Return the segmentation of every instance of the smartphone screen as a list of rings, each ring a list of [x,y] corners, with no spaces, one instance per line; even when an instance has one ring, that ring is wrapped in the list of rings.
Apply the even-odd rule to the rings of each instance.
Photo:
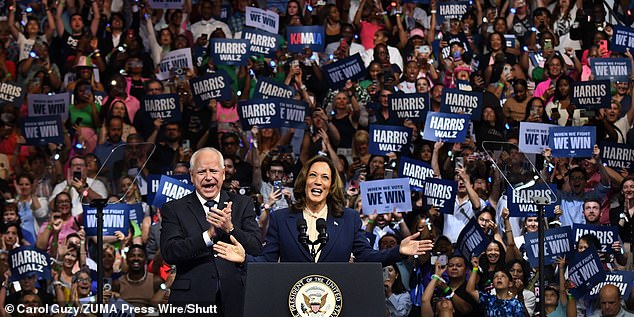
[[[77,171],[73,172],[73,179],[81,180],[82,177],[80,176],[82,176],[80,171]]]

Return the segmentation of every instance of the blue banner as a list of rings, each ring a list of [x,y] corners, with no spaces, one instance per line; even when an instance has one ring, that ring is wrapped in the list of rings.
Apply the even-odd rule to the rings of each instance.
[[[292,99],[294,95],[294,89],[282,83],[275,82],[274,80],[266,78],[258,78],[258,79],[252,99],[264,99],[272,97]]]
[[[610,108],[611,104],[611,99],[610,80],[595,80],[597,81],[575,82],[571,83],[572,87],[571,96],[571,101],[575,106],[577,108],[589,109]]]
[[[506,45],[507,48],[514,48],[516,43],[516,36],[513,34],[504,34],[504,38]]]
[[[634,47],[634,29],[617,24],[613,26],[613,36],[612,41],[609,42],[610,47],[609,47],[611,51],[625,53],[627,48],[631,48]]]
[[[472,218],[467,225],[463,228],[458,237],[456,244],[460,252],[465,258],[470,259],[474,256],[478,256],[485,251],[490,242],[488,237],[484,231],[477,222],[475,218]]]
[[[430,102],[429,93],[410,93],[408,94],[390,94],[388,97],[388,102],[390,114],[390,118],[394,117],[402,121],[406,119],[410,119],[415,122],[422,122],[429,108]]]
[[[596,142],[596,126],[584,126],[582,127],[551,127],[549,130],[549,147],[551,148],[553,157],[592,157],[593,149]]]
[[[144,213],[143,204],[141,203],[137,203],[135,204],[129,204],[129,219],[141,226],[142,222],[144,218]]]
[[[282,127],[294,128],[299,129],[306,129],[306,123],[305,118],[310,115],[310,110],[308,104],[304,101],[292,99],[274,99],[274,98],[270,100],[278,103],[280,108],[280,113],[281,123]]]
[[[556,259],[565,255],[572,250],[572,245],[573,233],[569,226],[556,228],[546,230],[544,234],[544,242],[545,240],[544,249],[544,264],[549,265],[555,262]],[[538,232],[531,232],[524,235],[525,241],[526,252],[529,262],[533,268],[538,267],[538,251],[539,249]]]
[[[153,202],[155,195],[159,189],[161,177],[164,175],[158,174],[149,174],[147,177],[148,188],[147,199],[147,203]],[[184,174],[182,175],[169,175],[169,177],[180,181],[187,184],[191,184],[190,174]]]
[[[275,53],[278,47],[278,35],[264,31],[256,29],[245,28],[243,31],[242,38],[248,40],[250,44],[249,50],[251,55],[256,55],[260,54],[266,57],[275,57]]]
[[[159,186],[155,195],[152,205],[158,208],[161,208],[163,204],[170,201],[179,199],[191,193],[195,190],[194,186],[183,182],[177,179],[169,177],[170,176],[161,175]]]
[[[423,207],[427,210],[433,207],[438,208],[441,213],[453,214],[454,210],[458,184],[457,181],[440,179],[438,178],[430,177],[425,179],[425,185],[423,193]]]
[[[591,247],[581,253],[577,252],[573,252],[571,259],[567,258],[568,266],[568,274],[569,280],[573,287],[570,291],[575,298],[579,299],[587,294],[589,289],[600,282],[605,280],[606,276],[606,273],[595,249]]]
[[[128,204],[122,203],[118,203],[114,204],[107,204],[103,210],[103,235],[112,236],[114,235],[116,231],[120,231],[127,236],[129,231],[129,222],[130,208]],[[96,215],[97,209],[88,205],[83,205],[83,222],[87,237],[88,236],[97,236],[97,220]]]
[[[602,162],[613,168],[618,168],[625,169],[631,172],[634,171],[634,149],[630,146],[625,144],[621,144],[605,142],[601,144],[601,152]]]
[[[253,126],[257,126],[260,128],[278,128],[281,126],[280,111],[280,104],[269,99],[263,99],[257,100],[251,99],[249,100],[239,101],[238,106],[238,114],[244,131],[249,131]]]
[[[594,76],[595,80],[610,80],[613,82],[629,82],[632,68],[631,61],[627,58],[589,58],[590,67]]]
[[[412,133],[412,128],[408,128],[401,126],[393,126],[372,124],[369,128],[369,133],[370,137],[369,144],[369,152],[374,155],[384,155],[391,152],[400,153],[405,145],[409,144]]]
[[[11,103],[17,108],[18,108],[22,105],[24,97],[26,93],[26,90],[23,85],[13,82],[0,82],[0,104]]]
[[[350,80],[353,82],[358,81],[366,76],[366,70],[365,65],[359,53],[357,53],[344,59],[331,63],[322,66],[322,69],[328,80],[330,88],[336,89],[344,87],[346,82]]]
[[[614,271],[610,272],[607,272],[605,279],[597,284],[592,286],[588,295],[590,299],[597,300],[599,292],[602,287],[608,284],[614,285],[620,290],[621,298],[626,299],[630,298],[631,292],[634,285],[634,272],[630,271]]]
[[[214,38],[210,40],[210,55],[216,65],[247,65],[247,61],[250,51],[250,44],[249,40],[243,39],[236,39]]]
[[[618,228],[615,226],[604,226],[594,225],[578,224],[573,224],[573,229],[575,237],[574,241],[578,241],[583,235],[587,234],[591,234],[597,237],[597,238],[601,244],[601,249],[597,252],[608,254],[613,254],[612,244],[620,240],[618,232]]]
[[[398,170],[401,177],[408,177],[411,189],[411,190],[418,191],[423,191],[425,180],[429,178],[433,177],[434,173],[432,167],[427,163],[408,158],[409,157],[402,156],[399,160],[399,166]]]
[[[440,111],[446,113],[453,113],[457,114],[459,113],[469,115],[472,120],[480,121],[481,117],[481,112],[483,100],[483,96],[481,92],[472,92],[456,89],[443,89]]]
[[[50,268],[50,255],[45,252],[38,249],[33,246],[24,246],[22,247],[16,248],[9,251],[9,264],[11,271],[10,281],[19,281],[35,274],[39,279],[52,280]]]
[[[323,26],[287,26],[287,50],[291,53],[301,53],[304,49],[308,47],[314,52],[323,52],[325,45],[325,31]]]
[[[372,214],[376,211],[378,214],[397,212],[408,212],[412,210],[411,195],[409,188],[409,182],[407,178],[396,178],[390,179],[360,182],[360,192],[362,199],[362,210],[363,214]]]
[[[440,141],[452,143],[458,143],[463,142],[466,138],[467,131],[469,127],[469,115],[461,114],[444,113],[436,112],[428,112],[427,114],[423,136],[423,139],[436,142],[436,141]]]
[[[159,95],[145,95],[142,102],[142,109],[149,114],[152,119],[162,119],[166,122],[180,122],[182,117],[180,106],[179,98],[178,94],[161,94]]]
[[[222,70],[219,70],[214,73],[190,79],[190,86],[193,97],[197,105],[205,106],[209,105],[210,100],[224,101],[232,99],[233,95],[231,79],[226,72]]]
[[[437,13],[436,20],[438,25],[441,25],[445,19],[456,19],[460,20],[467,11],[470,5],[468,0],[466,1],[448,1],[438,2],[437,7]]]
[[[35,146],[45,145],[49,143],[58,144],[64,144],[64,139],[61,118],[61,116],[42,116],[40,117],[28,117],[24,118],[22,126],[22,131],[28,145],[37,145]]]
[[[557,196],[556,192],[557,188],[555,184],[536,184],[530,187],[518,190],[514,190],[514,188],[510,186],[507,187],[507,194],[508,196],[507,207],[509,211],[510,217],[534,217],[538,216],[538,211],[537,206],[532,199],[534,197],[549,197],[549,201],[553,202],[557,201]],[[545,217],[554,217],[554,204],[549,204],[544,207]]]

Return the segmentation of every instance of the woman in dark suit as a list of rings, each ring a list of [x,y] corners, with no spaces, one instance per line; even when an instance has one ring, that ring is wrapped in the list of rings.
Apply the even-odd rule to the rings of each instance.
[[[272,213],[262,255],[255,257],[249,256],[247,260],[257,262],[316,262],[348,262],[352,253],[356,261],[365,262],[381,262],[385,264],[393,263],[401,260],[402,256],[419,255],[431,250],[433,245],[431,240],[416,240],[418,233],[404,239],[399,246],[380,251],[373,250],[365,236],[358,212],[344,207],[343,183],[330,159],[322,156],[316,156],[305,164],[298,176],[295,185],[294,194],[297,200],[291,208],[279,210]],[[299,224],[305,220],[307,237],[312,241],[318,240],[317,223],[320,218],[325,219],[328,236],[327,242],[322,247],[317,247],[319,251],[312,255],[307,246],[299,242]],[[220,257],[233,262],[241,263],[246,260],[245,251],[241,244],[232,238],[232,244],[216,243],[213,247]]]

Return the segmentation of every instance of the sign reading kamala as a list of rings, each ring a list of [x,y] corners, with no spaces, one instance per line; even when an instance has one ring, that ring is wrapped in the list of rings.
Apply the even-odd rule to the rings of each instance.
[[[473,256],[478,256],[485,251],[490,241],[483,229],[479,225],[473,217],[469,222],[463,229],[460,233],[457,240],[457,245],[459,249],[463,256],[469,259]]]
[[[390,114],[390,117],[395,117],[401,120],[410,119],[416,122],[422,122],[425,114],[428,111],[430,102],[428,93],[410,93],[408,94],[390,94],[388,97],[388,102]]]
[[[571,102],[578,108],[589,109],[610,108],[611,102],[610,80],[598,80],[596,81],[576,82],[572,83]]]
[[[408,177],[410,185],[412,190],[419,191],[423,191],[424,187],[424,183],[427,178],[433,177],[434,173],[432,167],[427,163],[420,161],[414,160],[404,156],[402,156],[399,161],[399,166],[398,170],[401,177]]]
[[[158,208],[161,208],[163,204],[172,200],[179,199],[193,192],[194,190],[194,186],[177,179],[169,177],[170,176],[161,175],[159,186],[154,197],[153,203],[152,205]]]
[[[483,97],[481,92],[472,92],[456,89],[443,89],[443,93],[441,101],[441,106],[440,111],[445,113],[466,114],[470,116],[472,120],[480,121]]]
[[[627,27],[619,25],[613,25],[614,33],[614,37],[610,44],[610,50],[623,53],[627,51],[625,49],[634,47],[634,29]]]
[[[467,11],[469,7],[469,0],[465,1],[454,1],[438,2],[437,14],[437,24],[442,24],[445,19],[461,19],[462,17]]]
[[[401,126],[375,125],[370,125],[369,132],[370,136],[369,145],[369,153],[376,155],[384,155],[390,152],[400,153],[403,146],[409,143],[412,133],[412,128],[408,128]]]
[[[165,80],[170,78],[171,72],[174,72],[178,70],[194,69],[191,52],[190,48],[183,48],[166,53],[157,67],[159,71],[156,75],[157,79],[161,80]]]
[[[630,146],[624,144],[610,143],[606,142],[601,145],[602,162],[606,163],[608,167],[616,168],[620,168],[625,169],[629,171],[634,171],[634,149]]]
[[[326,75],[331,88],[339,88],[344,87],[346,82],[349,80],[353,81],[353,82],[365,77],[366,69],[363,61],[359,53],[357,53],[349,57],[329,64],[323,65],[322,68]]]
[[[275,52],[278,46],[278,35],[271,33],[255,29],[243,29],[243,33],[242,38],[250,41],[250,53],[254,55],[261,54],[267,57],[275,57],[274,51]]]
[[[279,113],[280,111],[280,104],[270,99],[252,99],[250,100],[239,101],[238,106],[238,112],[243,129],[246,131],[250,130],[253,126],[257,126],[261,128],[277,128],[281,126],[281,122]]]
[[[572,295],[578,299],[586,295],[589,289],[598,283],[605,280],[606,274],[597,252],[594,248],[590,247],[583,252],[574,252],[572,259],[567,259],[568,263],[568,274],[570,282],[574,287],[571,291]]]
[[[325,32],[324,27],[320,26],[289,26],[287,29],[287,48],[289,53],[298,53],[303,52],[304,48],[309,47],[314,52],[323,52],[324,48]]]
[[[276,82],[271,79],[263,78],[259,78],[255,88],[253,99],[265,99],[271,97],[284,98],[288,99],[292,99],[294,94],[294,90],[289,86]]]
[[[184,0],[149,0],[150,6],[151,8],[156,9],[182,9],[184,6]]]
[[[26,117],[23,122],[22,129],[23,135],[25,136],[27,144],[32,145],[41,145],[51,143],[56,144],[60,144],[64,143],[64,138],[63,134],[61,116],[44,116],[42,117]]]
[[[634,282],[634,272],[630,271],[613,271],[607,273],[605,279],[597,284],[593,286],[589,293],[591,299],[598,297],[599,292],[602,287],[608,284],[614,285],[619,289],[621,294],[621,298],[630,298],[630,296]]]
[[[68,117],[68,106],[70,103],[70,94],[67,92],[63,93],[50,95],[46,94],[28,94],[28,113],[29,117],[54,116],[60,116],[64,122]]]
[[[632,68],[631,61],[627,58],[590,58],[589,60],[592,73],[596,80],[610,80],[614,82],[629,82],[630,74]]]
[[[148,113],[152,119],[162,119],[167,122],[180,122],[182,115],[180,108],[179,98],[178,94],[162,94],[158,95],[145,95],[143,101],[143,110]]]
[[[556,127],[553,125],[538,123],[524,122],[520,122],[520,126],[519,147],[520,151],[526,153],[541,154],[544,148],[548,147],[548,141],[549,131],[550,127]]]
[[[440,141],[454,143],[459,143],[465,140],[469,125],[470,115],[449,113],[429,112],[427,114],[423,136],[423,139],[436,142],[436,141]]]
[[[567,227],[560,227],[546,230],[544,234],[544,264],[547,265],[554,263],[557,258],[565,255],[572,250],[572,243],[573,235],[570,227],[566,226]],[[538,239],[538,232],[532,232],[524,235],[525,239],[526,252],[528,257],[528,260],[532,267],[538,267],[538,250],[539,246]]]
[[[306,123],[305,119],[308,114],[309,116],[309,108],[307,103],[303,101],[299,100],[289,99],[283,99],[271,99],[270,100],[279,104],[280,110],[281,125],[284,127],[302,129],[306,129]]]
[[[113,236],[117,230],[126,234],[129,230],[129,218],[130,208],[128,204],[122,203],[117,203],[115,204],[107,204],[103,210],[103,234]],[[97,231],[96,208],[87,205],[83,205],[84,212],[83,213],[83,222],[87,236],[97,236]]]
[[[549,147],[551,148],[553,157],[592,157],[593,149],[596,142],[596,126],[584,126],[582,127],[551,127],[549,130]]]
[[[39,277],[37,278],[49,280],[51,279],[50,263],[50,255],[43,251],[39,250],[32,246],[25,246],[13,249],[9,253],[9,259],[8,259],[11,270],[10,281],[18,281],[26,278],[34,274]]]
[[[148,187],[147,202],[153,202],[155,195],[159,189],[161,177],[164,175],[158,174],[149,174],[147,177]],[[185,174],[183,175],[170,175],[169,177],[180,181],[189,185],[191,182],[189,174]]]
[[[619,241],[619,237],[618,230],[616,226],[600,226],[596,225],[576,224],[576,222],[573,226],[575,237],[575,241],[579,241],[582,236],[586,234],[592,234],[597,237],[597,238],[601,244],[601,248],[598,252],[610,254],[614,252],[612,248],[612,244],[617,241]]]
[[[201,105],[208,105],[211,99],[220,101],[224,100],[228,100],[232,98],[232,91],[230,78],[226,72],[222,70],[219,70],[214,73],[210,74],[190,80],[190,87],[196,104]]]
[[[507,187],[508,199],[507,203],[510,217],[535,217],[538,213],[537,205],[533,202],[533,197],[549,197],[549,201],[553,202],[557,201],[556,192],[556,184],[536,184],[528,188],[517,190],[510,186]],[[544,210],[547,217],[554,217],[554,209],[555,205],[552,203],[545,206]]]
[[[250,41],[245,39],[225,39],[215,38],[210,40],[210,55],[216,65],[247,65],[247,59],[249,55],[250,45]]]
[[[409,186],[409,182],[407,178],[396,178],[390,179],[360,182],[360,190],[362,198],[362,210],[363,214],[373,214],[375,211],[380,214],[395,212],[408,212],[412,210],[411,197]]]
[[[250,6],[246,7],[245,21],[245,25],[257,28],[268,32],[277,34],[279,27],[279,16],[276,12],[272,11],[264,10]]]
[[[457,192],[458,182],[451,180],[446,180],[430,177],[425,179],[425,184],[423,194],[424,199],[423,202],[425,208],[429,209],[433,207],[438,208],[441,213],[453,214],[454,211],[455,199]]]

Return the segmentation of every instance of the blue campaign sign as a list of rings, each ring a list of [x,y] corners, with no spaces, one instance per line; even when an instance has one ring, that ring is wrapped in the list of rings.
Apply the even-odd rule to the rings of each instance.
[[[216,65],[247,65],[247,61],[250,51],[250,41],[245,39],[235,39],[215,38],[210,40],[210,55]]]
[[[415,122],[422,122],[429,108],[430,102],[429,93],[410,93],[406,94],[390,94],[388,97],[388,105],[391,118],[395,117],[401,121],[406,119],[410,119]]]
[[[611,104],[611,99],[610,80],[595,80],[597,81],[575,82],[572,83],[571,102],[578,108],[589,109],[610,108]]]
[[[516,41],[516,36],[513,34],[504,34],[504,37],[506,45],[507,48],[511,48],[515,47]]]
[[[22,247],[16,248],[9,251],[9,264],[11,271],[10,281],[19,281],[35,274],[39,279],[52,280],[50,268],[50,255],[45,252],[38,249],[33,246],[24,246]]]
[[[142,223],[144,217],[144,213],[143,204],[141,203],[137,203],[135,204],[129,204],[129,219],[133,221],[139,225],[139,227]]]
[[[467,11],[469,7],[469,0],[465,1],[446,1],[438,2],[437,7],[437,24],[442,24],[445,19],[456,19],[460,20]]]
[[[592,157],[593,149],[596,142],[596,126],[570,127],[556,127],[558,126],[549,128],[549,147],[551,148],[553,157]]]
[[[195,190],[193,185],[188,184],[181,181],[177,179],[169,177],[170,176],[161,175],[159,186],[155,195],[152,205],[158,208],[161,208],[163,204],[172,200],[176,200],[181,198],[191,193]]]
[[[525,122],[520,122],[520,127],[519,146],[520,152],[527,153],[540,154],[548,145],[548,133],[550,128],[555,126],[541,123]]]
[[[427,163],[402,156],[399,160],[399,166],[398,170],[401,177],[406,177],[409,179],[409,183],[412,190],[417,191],[423,191],[425,180],[429,178],[433,177],[434,173],[432,167]]]
[[[182,117],[180,106],[179,98],[178,94],[161,94],[159,95],[145,95],[142,102],[143,110],[149,114],[152,119],[162,119],[167,122],[180,122]]]
[[[0,82],[0,104],[11,103],[16,107],[20,107],[22,105],[24,97],[26,94],[26,90],[23,85],[13,82]]]
[[[325,31],[323,26],[289,26],[287,29],[287,50],[291,53],[298,53],[303,52],[304,49],[308,47],[314,52],[323,52],[325,45]]]
[[[300,129],[306,129],[306,123],[305,118],[310,115],[309,108],[308,104],[304,101],[292,99],[281,99],[271,98],[270,100],[279,104],[280,109],[280,113],[281,125],[284,127]]]
[[[509,210],[510,217],[536,217],[538,214],[537,206],[532,199],[534,197],[549,197],[549,201],[553,202],[557,201],[557,196],[556,192],[557,188],[555,184],[536,184],[530,187],[518,190],[516,190],[510,186],[507,187],[507,191],[508,197],[507,206]],[[546,217],[554,217],[554,204],[549,204],[544,207],[544,210]]]
[[[366,73],[366,69],[363,61],[359,53],[358,53],[344,59],[328,64],[322,66],[322,69],[325,74],[331,89],[344,87],[346,82],[350,80],[354,82],[364,78]]]
[[[258,78],[258,79],[252,99],[264,99],[273,97],[290,99],[294,96],[295,90],[289,86],[274,81],[274,80],[266,78]]]
[[[457,245],[459,250],[465,258],[469,259],[474,256],[478,256],[485,251],[490,241],[487,235],[474,218],[472,218],[469,222],[463,229],[460,233],[457,240]]]
[[[588,295],[590,299],[596,300],[597,297],[601,288],[606,285],[609,284],[616,286],[619,290],[621,294],[621,298],[625,299],[630,298],[631,291],[634,285],[634,272],[630,271],[613,271],[611,272],[607,272],[605,279],[597,284],[592,286]]]
[[[625,53],[627,48],[631,48],[634,47],[634,29],[617,24],[613,26],[613,39],[610,43],[610,50],[617,52]]]
[[[64,138],[61,119],[61,116],[25,117],[22,125],[22,131],[28,145],[45,145],[49,143],[58,144],[64,144]]]
[[[279,36],[276,34],[270,33],[262,30],[247,28],[243,29],[242,38],[248,40],[250,44],[250,48],[249,49],[251,54],[254,55],[260,54],[266,57],[274,57],[278,47],[278,42]]]
[[[400,153],[405,145],[409,144],[412,133],[412,128],[408,128],[401,126],[375,125],[374,124],[369,126],[369,133],[370,137],[369,144],[369,152],[374,155],[384,155],[391,152]]]
[[[448,113],[432,112],[428,112],[426,118],[423,139],[436,142],[436,141],[440,141],[452,143],[458,143],[463,142],[466,138],[467,131],[469,126],[469,115]]]
[[[481,92],[473,92],[456,89],[443,89],[443,94],[442,94],[440,111],[446,113],[465,114],[469,115],[472,120],[480,121],[481,117],[481,112],[483,100],[483,96]]]
[[[412,210],[411,195],[409,188],[409,182],[407,178],[396,178],[390,179],[360,182],[360,192],[362,199],[362,210],[363,214],[372,214],[376,211],[378,214],[397,212],[408,212]]]
[[[257,126],[260,128],[278,128],[281,126],[280,111],[280,107],[279,103],[275,102],[271,99],[251,99],[249,100],[239,101],[238,106],[238,113],[243,130],[246,131],[250,130],[253,126]]]
[[[216,100],[218,101],[229,100],[233,97],[232,84],[231,80],[227,73],[223,70],[219,70],[214,73],[191,79],[190,82],[190,87],[196,104],[203,106],[209,105],[210,100]]]
[[[122,203],[117,203],[115,204],[107,204],[103,210],[103,234],[111,236],[115,234],[116,231],[120,231],[126,235],[129,233],[129,222],[130,208],[128,204]],[[83,222],[87,236],[97,236],[97,220],[96,215],[97,209],[88,205],[83,205]]]
[[[591,287],[606,279],[606,273],[598,255],[596,250],[591,247],[582,252],[573,252],[573,256],[569,259],[567,257],[568,267],[568,272],[569,280],[574,287],[571,291],[572,295],[578,299],[586,295]]]
[[[602,162],[613,168],[625,169],[631,172],[634,171],[634,148],[629,145],[606,142],[601,144],[601,150]]]
[[[556,228],[546,230],[544,234],[544,242],[545,240],[544,248],[544,263],[547,265],[554,263],[556,259],[565,255],[572,250],[572,243],[573,235],[572,230],[569,226]],[[531,232],[524,235],[525,240],[526,252],[529,262],[533,268],[538,267],[538,248],[539,250],[538,236],[538,232]]]
[[[618,228],[615,226],[602,226],[594,225],[578,224],[573,224],[574,237],[574,241],[578,241],[583,235],[588,234],[592,234],[597,237],[597,238],[601,244],[601,249],[597,252],[609,254],[613,254],[612,244],[615,242],[620,241],[618,232]]]
[[[598,80],[610,80],[613,82],[629,82],[630,75],[632,68],[631,61],[627,58],[589,58],[590,66],[595,79]]]
[[[438,208],[441,213],[453,214],[454,210],[455,200],[457,192],[458,182],[451,180],[447,180],[431,177],[425,179],[425,186],[423,192],[423,203],[424,207],[427,210],[433,207]]]
[[[147,198],[147,202],[153,202],[156,193],[159,189],[160,181],[163,175],[159,174],[149,174],[147,177],[148,189]],[[169,175],[169,177],[178,180],[187,184],[191,184],[190,174],[185,174],[183,175]]]

